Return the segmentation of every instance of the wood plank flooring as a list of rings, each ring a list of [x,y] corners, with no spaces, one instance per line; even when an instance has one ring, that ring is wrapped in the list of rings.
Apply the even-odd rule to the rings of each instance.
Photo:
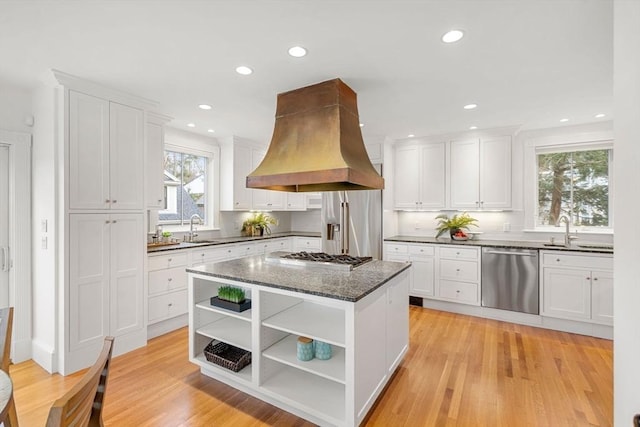
[[[613,412],[612,345],[611,341],[415,307],[411,307],[410,351],[364,424],[371,426],[611,426]],[[196,366],[188,362],[186,328],[149,341],[149,346],[113,359],[105,402],[104,419],[107,426],[312,426],[308,422],[202,375]],[[21,426],[44,426],[50,404],[79,380],[81,373],[65,377],[48,374],[32,361],[11,366],[10,372],[14,382],[16,405]]]

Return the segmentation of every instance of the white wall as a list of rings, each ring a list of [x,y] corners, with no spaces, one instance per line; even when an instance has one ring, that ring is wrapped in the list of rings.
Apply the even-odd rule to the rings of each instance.
[[[614,175],[616,179],[615,220],[616,224],[614,266],[615,275],[614,314],[614,420],[616,426],[632,426],[632,416],[640,412],[640,403],[638,389],[640,382],[640,279],[638,273],[638,263],[640,259],[640,229],[638,225],[640,168],[640,1],[616,0],[614,4],[614,61],[615,161]]]
[[[31,127],[25,124],[25,118],[31,116],[32,112],[32,95],[30,89],[16,86],[4,81],[0,81],[0,116],[0,128],[7,130],[31,133]]]

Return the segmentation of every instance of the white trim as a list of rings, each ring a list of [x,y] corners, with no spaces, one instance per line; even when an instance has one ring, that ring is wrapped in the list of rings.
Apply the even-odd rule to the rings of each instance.
[[[10,225],[9,242],[12,267],[9,276],[9,304],[15,307],[12,337],[12,360],[16,363],[30,359],[32,354],[31,332],[32,328],[31,273],[32,266],[31,255],[31,229],[32,225],[31,210],[31,135],[26,133],[13,132],[0,129],[0,143],[4,144],[9,146],[9,207]]]

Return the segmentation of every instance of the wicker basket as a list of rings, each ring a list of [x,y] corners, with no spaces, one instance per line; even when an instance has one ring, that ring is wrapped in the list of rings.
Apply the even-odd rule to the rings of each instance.
[[[212,340],[203,351],[207,361],[221,366],[234,372],[238,372],[251,363],[251,352],[239,348],[223,342],[215,340]]]

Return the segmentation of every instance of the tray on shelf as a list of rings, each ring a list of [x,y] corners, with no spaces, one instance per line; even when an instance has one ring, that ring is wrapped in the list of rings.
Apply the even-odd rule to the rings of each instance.
[[[203,352],[207,361],[221,366],[234,372],[238,372],[251,363],[251,352],[242,349],[220,341],[212,340],[205,348]]]
[[[229,301],[221,299],[216,296],[210,298],[210,302],[211,306],[217,307],[237,312],[242,312],[247,310],[251,308],[251,299],[246,299],[241,303],[236,303]]]

